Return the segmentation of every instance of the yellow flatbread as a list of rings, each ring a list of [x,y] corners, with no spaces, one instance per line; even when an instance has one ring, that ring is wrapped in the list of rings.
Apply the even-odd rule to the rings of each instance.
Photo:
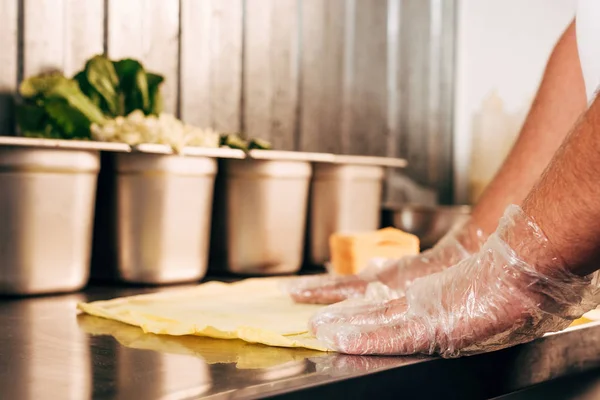
[[[78,304],[79,309],[88,314],[137,326],[147,333],[179,336],[186,335],[194,335],[222,339],[240,339],[247,342],[280,347],[297,347],[322,351],[329,350],[308,332],[308,322],[311,316],[323,306],[294,303],[280,288],[283,279],[273,278],[249,279],[235,283],[210,282],[195,287],[156,293]]]

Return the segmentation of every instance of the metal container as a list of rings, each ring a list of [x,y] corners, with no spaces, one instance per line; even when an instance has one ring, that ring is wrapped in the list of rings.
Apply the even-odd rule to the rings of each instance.
[[[131,250],[126,250],[120,247],[121,242],[118,233],[119,229],[117,195],[118,178],[116,154],[104,151],[101,155],[101,169],[98,179],[98,187],[94,225],[94,234],[91,279],[95,281],[111,282],[124,280],[123,269],[124,264],[120,260],[120,254],[131,254]],[[134,164],[133,169],[139,166],[139,175],[152,175],[165,177],[173,175],[157,160],[183,156],[188,157],[201,157],[205,159],[234,158],[242,159],[246,156],[243,151],[234,149],[218,148],[186,147],[181,150],[180,156],[176,156],[170,146],[158,144],[141,144],[133,147],[133,156],[141,157],[147,155],[157,162],[154,166],[146,166],[142,168],[140,164],[132,160]],[[154,277],[150,283],[158,284],[165,283],[171,283],[171,280],[160,277]],[[168,248],[161,246],[162,252],[167,252]],[[198,207],[202,207],[202,202],[198,198]],[[205,251],[203,251],[202,260],[206,258]],[[207,267],[201,267],[200,271],[204,271]],[[166,192],[158,195],[167,196]],[[137,278],[129,281],[138,282]],[[154,221],[159,217],[153,215]],[[173,188],[170,186],[165,183],[165,187]],[[206,265],[204,260],[201,265]],[[172,179],[164,181],[172,182]]]
[[[409,233],[411,233],[419,237],[422,250],[433,246],[448,232],[458,224],[464,223],[470,217],[471,207],[465,205],[449,206],[437,206],[433,207],[420,205],[409,205],[411,204],[397,207],[390,206],[384,207],[384,224],[392,226]]]
[[[97,175],[100,167],[98,149],[126,150],[125,148],[91,142],[66,141],[9,137],[1,137],[0,142],[0,294],[25,295],[80,290],[88,281]]]
[[[117,270],[120,280],[133,283],[156,284],[173,283],[199,280],[205,275],[207,267],[214,182],[217,169],[216,159],[208,157],[188,157],[166,154],[133,153],[117,155],[115,165],[117,175],[116,182],[116,206]]]
[[[310,263],[314,265],[323,265],[330,260],[329,237],[336,232],[362,232],[378,230],[380,223],[380,216],[383,182],[386,167],[406,167],[406,160],[377,157],[347,156],[333,156],[329,161],[315,163],[311,194],[309,225],[310,229],[309,250]]]
[[[215,207],[216,220],[213,229],[215,239],[211,264],[215,268],[242,275],[275,275],[295,273],[301,268],[302,260],[309,184],[311,173],[311,163],[295,153],[260,151],[253,151],[249,154],[254,159],[238,160],[224,160],[222,179],[218,180]]]
[[[322,265],[330,260],[329,239],[332,234],[342,231],[347,232],[357,232],[372,231],[378,229],[380,220],[380,208],[384,168],[376,166],[363,166],[336,164],[315,164],[311,195],[310,228],[310,234],[311,264]]]

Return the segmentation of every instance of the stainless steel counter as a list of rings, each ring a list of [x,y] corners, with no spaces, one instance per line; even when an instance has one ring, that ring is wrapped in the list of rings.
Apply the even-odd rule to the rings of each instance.
[[[374,394],[381,398],[408,398],[418,394],[420,398],[446,398],[475,399],[499,396],[556,378],[600,367],[600,324],[592,324],[545,337],[530,344],[494,353],[454,360],[446,360],[424,357],[363,357],[321,353],[306,350],[273,348],[234,341],[223,341],[193,337],[165,337],[143,334],[140,329],[89,316],[76,316],[76,302],[98,300],[157,290],[137,288],[92,287],[81,293],[37,298],[0,300],[0,399],[128,399],[259,398],[272,397],[303,398],[307,396],[359,398]]]

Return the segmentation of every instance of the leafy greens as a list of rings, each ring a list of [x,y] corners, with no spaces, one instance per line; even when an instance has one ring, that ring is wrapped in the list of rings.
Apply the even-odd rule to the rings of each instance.
[[[89,138],[90,125],[94,123],[101,125],[106,122],[106,118],[102,112],[80,89],[76,82],[58,73],[51,73],[35,76],[24,80],[20,86],[20,93],[23,99],[17,110],[17,122],[24,136],[37,137],[64,138]]]
[[[92,139],[92,131],[101,132],[104,125],[111,132],[115,130],[114,121],[122,123],[126,118],[135,114],[135,121],[145,116],[149,117],[147,123],[151,125],[157,121],[171,121],[168,117],[158,118],[162,112],[163,104],[161,89],[164,77],[155,73],[147,72],[140,62],[129,58],[114,61],[102,55],[96,55],[87,61],[83,69],[69,79],[60,73],[48,73],[30,77],[22,82],[19,89],[21,99],[17,108],[17,123],[23,136],[65,139]],[[222,134],[216,145],[244,150],[259,149],[271,149],[270,143],[259,139],[246,140],[238,134]],[[188,127],[186,132],[196,132],[196,136],[193,140],[197,141],[200,130]],[[172,127],[168,134],[177,136],[176,129]],[[212,135],[206,134],[205,142],[212,140]]]
[[[87,61],[83,70],[70,79],[59,73],[42,74],[30,77],[23,81],[19,89],[22,99],[17,109],[17,123],[23,135],[35,137],[89,139],[91,124],[104,125],[108,119],[127,115],[136,110],[141,110],[146,115],[158,115],[162,110],[162,101],[160,86],[165,79],[160,75],[146,72],[141,63],[131,59],[112,61],[103,55],[97,55]]]

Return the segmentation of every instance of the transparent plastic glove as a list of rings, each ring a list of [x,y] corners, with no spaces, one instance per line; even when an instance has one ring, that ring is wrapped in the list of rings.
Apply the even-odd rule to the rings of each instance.
[[[287,284],[283,289],[298,303],[332,304],[347,299],[363,296],[369,283],[380,282],[401,294],[416,279],[442,270],[453,265],[479,250],[485,239],[482,231],[476,227],[469,221],[446,235],[436,246],[415,256],[411,256],[393,260],[373,260],[367,268],[357,275],[346,276],[322,275],[296,279]]]
[[[496,350],[527,342],[548,332],[563,330],[575,319],[599,305],[597,275],[582,277],[572,274],[553,250],[541,229],[516,206],[510,206],[501,220],[498,229],[486,242],[480,252],[443,271],[417,280],[407,289],[405,298],[351,300],[324,308],[313,317],[311,326],[317,337],[332,349],[351,354],[391,354],[402,355],[419,353],[436,354],[449,358]]]

